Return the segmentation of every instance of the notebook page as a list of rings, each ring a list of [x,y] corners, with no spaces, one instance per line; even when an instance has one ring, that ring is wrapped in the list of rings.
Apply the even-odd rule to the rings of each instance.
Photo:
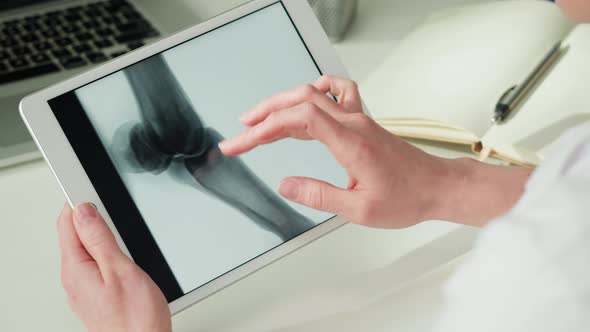
[[[502,154],[515,159],[531,156],[534,152],[538,157],[538,162],[543,159],[553,144],[563,132],[572,127],[590,121],[590,67],[588,63],[590,56],[590,25],[578,25],[564,41],[564,47],[570,46],[560,60],[552,69],[524,103],[504,124],[494,126],[483,139],[483,144]]]
[[[506,89],[520,80],[531,67],[531,59],[541,58],[552,45],[568,33],[572,26],[561,14],[554,4],[538,1],[505,1],[460,7],[432,17],[400,43],[380,66],[360,87],[365,101],[375,118],[422,118],[442,121],[465,129],[477,137],[482,137],[490,126],[490,120],[496,101]]]

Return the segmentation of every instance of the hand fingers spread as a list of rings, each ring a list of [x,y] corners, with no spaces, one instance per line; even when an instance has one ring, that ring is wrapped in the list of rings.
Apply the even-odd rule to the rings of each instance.
[[[86,203],[77,206],[74,212],[75,227],[82,244],[86,250],[97,263],[101,271],[109,270],[116,266],[120,262],[128,259],[119,248],[114,236],[103,219],[98,213],[93,205]]]
[[[353,193],[337,187],[326,182],[315,179],[302,177],[290,177],[285,179],[280,183],[279,192],[285,198],[312,208],[329,212],[340,215],[347,216],[347,209],[354,205]]]
[[[322,75],[314,84],[314,86],[323,93],[329,93],[335,96],[339,104],[343,106],[348,112],[362,112],[362,104],[357,83],[351,80],[327,75]]]
[[[344,126],[331,116],[327,114],[314,104],[304,103],[293,108],[273,113],[262,122],[254,127],[248,129],[237,137],[225,140],[219,146],[222,152],[227,155],[237,155],[248,151],[260,145],[270,143],[288,137],[300,139],[316,139],[324,144],[342,165],[347,168],[352,161],[347,151],[358,143],[358,135]]]
[[[310,102],[315,104],[324,111],[331,113],[342,112],[337,104],[332,99],[312,85],[308,84],[272,96],[262,101],[250,111],[244,114],[240,119],[243,124],[250,126],[256,125],[265,119],[270,114],[277,111],[294,107],[299,104],[306,102]]]

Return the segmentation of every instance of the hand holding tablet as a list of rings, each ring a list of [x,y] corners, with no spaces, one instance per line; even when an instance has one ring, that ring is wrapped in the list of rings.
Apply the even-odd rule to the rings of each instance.
[[[113,235],[104,221],[93,206],[87,203],[78,205],[75,211],[66,203],[58,220],[58,228],[62,261],[62,284],[68,295],[68,301],[73,310],[82,320],[89,331],[152,331],[165,332],[172,331],[170,313],[165,297],[146,273],[124,254],[118,246]]]

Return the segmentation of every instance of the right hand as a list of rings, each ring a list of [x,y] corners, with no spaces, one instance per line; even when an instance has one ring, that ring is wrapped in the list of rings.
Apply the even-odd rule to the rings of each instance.
[[[438,195],[446,185],[450,169],[447,160],[430,155],[407,143],[384,129],[362,112],[362,105],[357,86],[353,81],[336,77],[322,76],[317,82],[275,95],[261,102],[252,110],[242,116],[241,120],[248,128],[238,136],[220,143],[220,148],[225,155],[239,155],[261,145],[289,137],[305,140],[315,139],[325,144],[336,159],[346,170],[349,176],[348,188],[340,188],[317,179],[298,177],[288,177],[280,183],[279,193],[286,198],[310,207],[340,215],[355,223],[382,228],[397,228],[410,226],[422,221],[434,218],[438,215]],[[337,98],[337,102],[327,96],[328,92]]]

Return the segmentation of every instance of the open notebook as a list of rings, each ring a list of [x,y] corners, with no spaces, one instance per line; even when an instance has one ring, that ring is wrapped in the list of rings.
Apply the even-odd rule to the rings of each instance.
[[[538,164],[556,139],[567,129],[590,119],[590,25],[575,26],[565,18],[554,4],[544,1],[523,0],[495,2],[452,9],[432,16],[399,44],[379,67],[361,86],[361,92],[375,120],[385,128],[399,136],[469,145],[482,159],[489,155],[517,164],[531,166]],[[492,125],[491,120],[497,101],[507,89],[520,83],[556,43],[563,39],[561,55],[504,123]]]

